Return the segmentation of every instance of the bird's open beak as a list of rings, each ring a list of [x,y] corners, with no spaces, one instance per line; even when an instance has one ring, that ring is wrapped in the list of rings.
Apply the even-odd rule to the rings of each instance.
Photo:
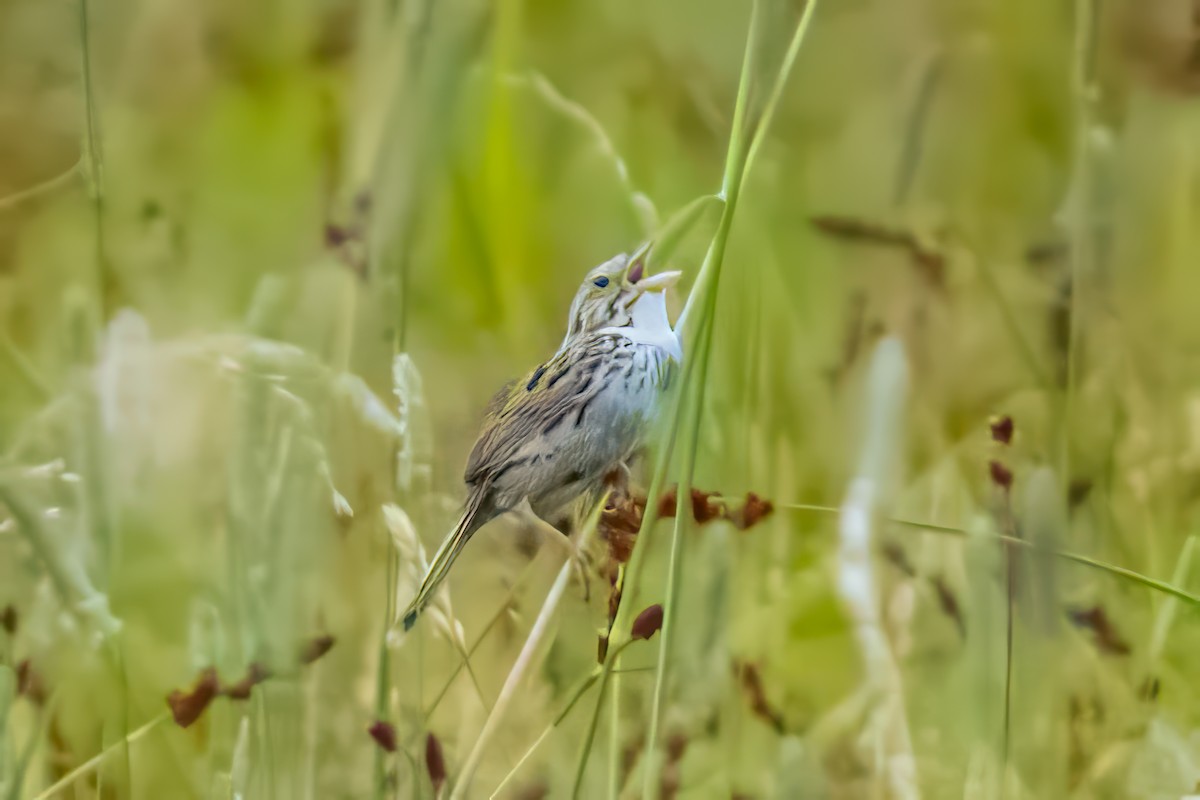
[[[680,271],[665,271],[649,277],[643,277],[640,281],[636,282],[636,288],[641,292],[663,291],[672,286],[678,281],[682,274]]]
[[[630,260],[626,275],[626,280],[635,286],[640,293],[665,290],[676,283],[682,275],[680,271],[669,271],[650,276],[645,276],[644,271],[653,242],[647,242],[634,253]]]

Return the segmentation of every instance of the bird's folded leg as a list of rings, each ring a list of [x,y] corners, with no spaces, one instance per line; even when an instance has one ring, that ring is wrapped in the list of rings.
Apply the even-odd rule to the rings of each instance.
[[[563,548],[578,574],[580,582],[583,588],[583,598],[585,603],[590,602],[590,583],[589,574],[592,561],[586,551],[579,547],[576,541],[559,527],[551,524],[535,514],[526,502],[517,508],[531,525],[545,534],[545,537],[557,547]]]
[[[623,498],[631,496],[631,486],[632,480],[631,471],[627,463],[620,462],[604,476],[604,485],[611,490],[613,497]]]

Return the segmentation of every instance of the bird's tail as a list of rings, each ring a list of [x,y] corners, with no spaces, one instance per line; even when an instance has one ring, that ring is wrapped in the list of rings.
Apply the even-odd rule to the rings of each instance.
[[[426,607],[432,600],[441,584],[448,574],[453,564],[474,532],[493,516],[483,508],[485,491],[476,491],[455,528],[446,538],[436,553],[423,578],[416,595],[405,610],[403,617],[403,628],[405,632],[410,630]]]

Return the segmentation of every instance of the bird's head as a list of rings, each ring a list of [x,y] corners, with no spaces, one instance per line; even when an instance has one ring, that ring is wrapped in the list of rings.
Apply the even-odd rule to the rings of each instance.
[[[631,255],[621,254],[592,269],[587,275],[572,301],[565,342],[578,335],[609,327],[626,327],[633,323],[632,305],[646,292],[664,291],[678,280],[681,272],[669,271],[650,276],[644,274],[651,245],[645,244]]]

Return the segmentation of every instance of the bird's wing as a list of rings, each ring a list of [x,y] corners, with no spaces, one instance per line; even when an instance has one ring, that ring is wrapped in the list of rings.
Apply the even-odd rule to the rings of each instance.
[[[521,381],[514,380],[507,383],[492,397],[487,406],[482,427],[467,462],[464,478],[467,485],[475,485],[483,476],[483,465],[489,451],[495,447],[491,442],[495,438],[501,415],[508,403],[511,396],[521,388]]]
[[[466,483],[473,485],[496,477],[519,458],[522,447],[538,436],[548,432],[572,413],[577,414],[577,421],[582,419],[581,412],[592,397],[602,388],[605,366],[618,346],[617,336],[592,336],[564,347],[552,359],[531,372],[522,380],[509,385],[493,398],[484,427],[469,458],[465,474]]]

